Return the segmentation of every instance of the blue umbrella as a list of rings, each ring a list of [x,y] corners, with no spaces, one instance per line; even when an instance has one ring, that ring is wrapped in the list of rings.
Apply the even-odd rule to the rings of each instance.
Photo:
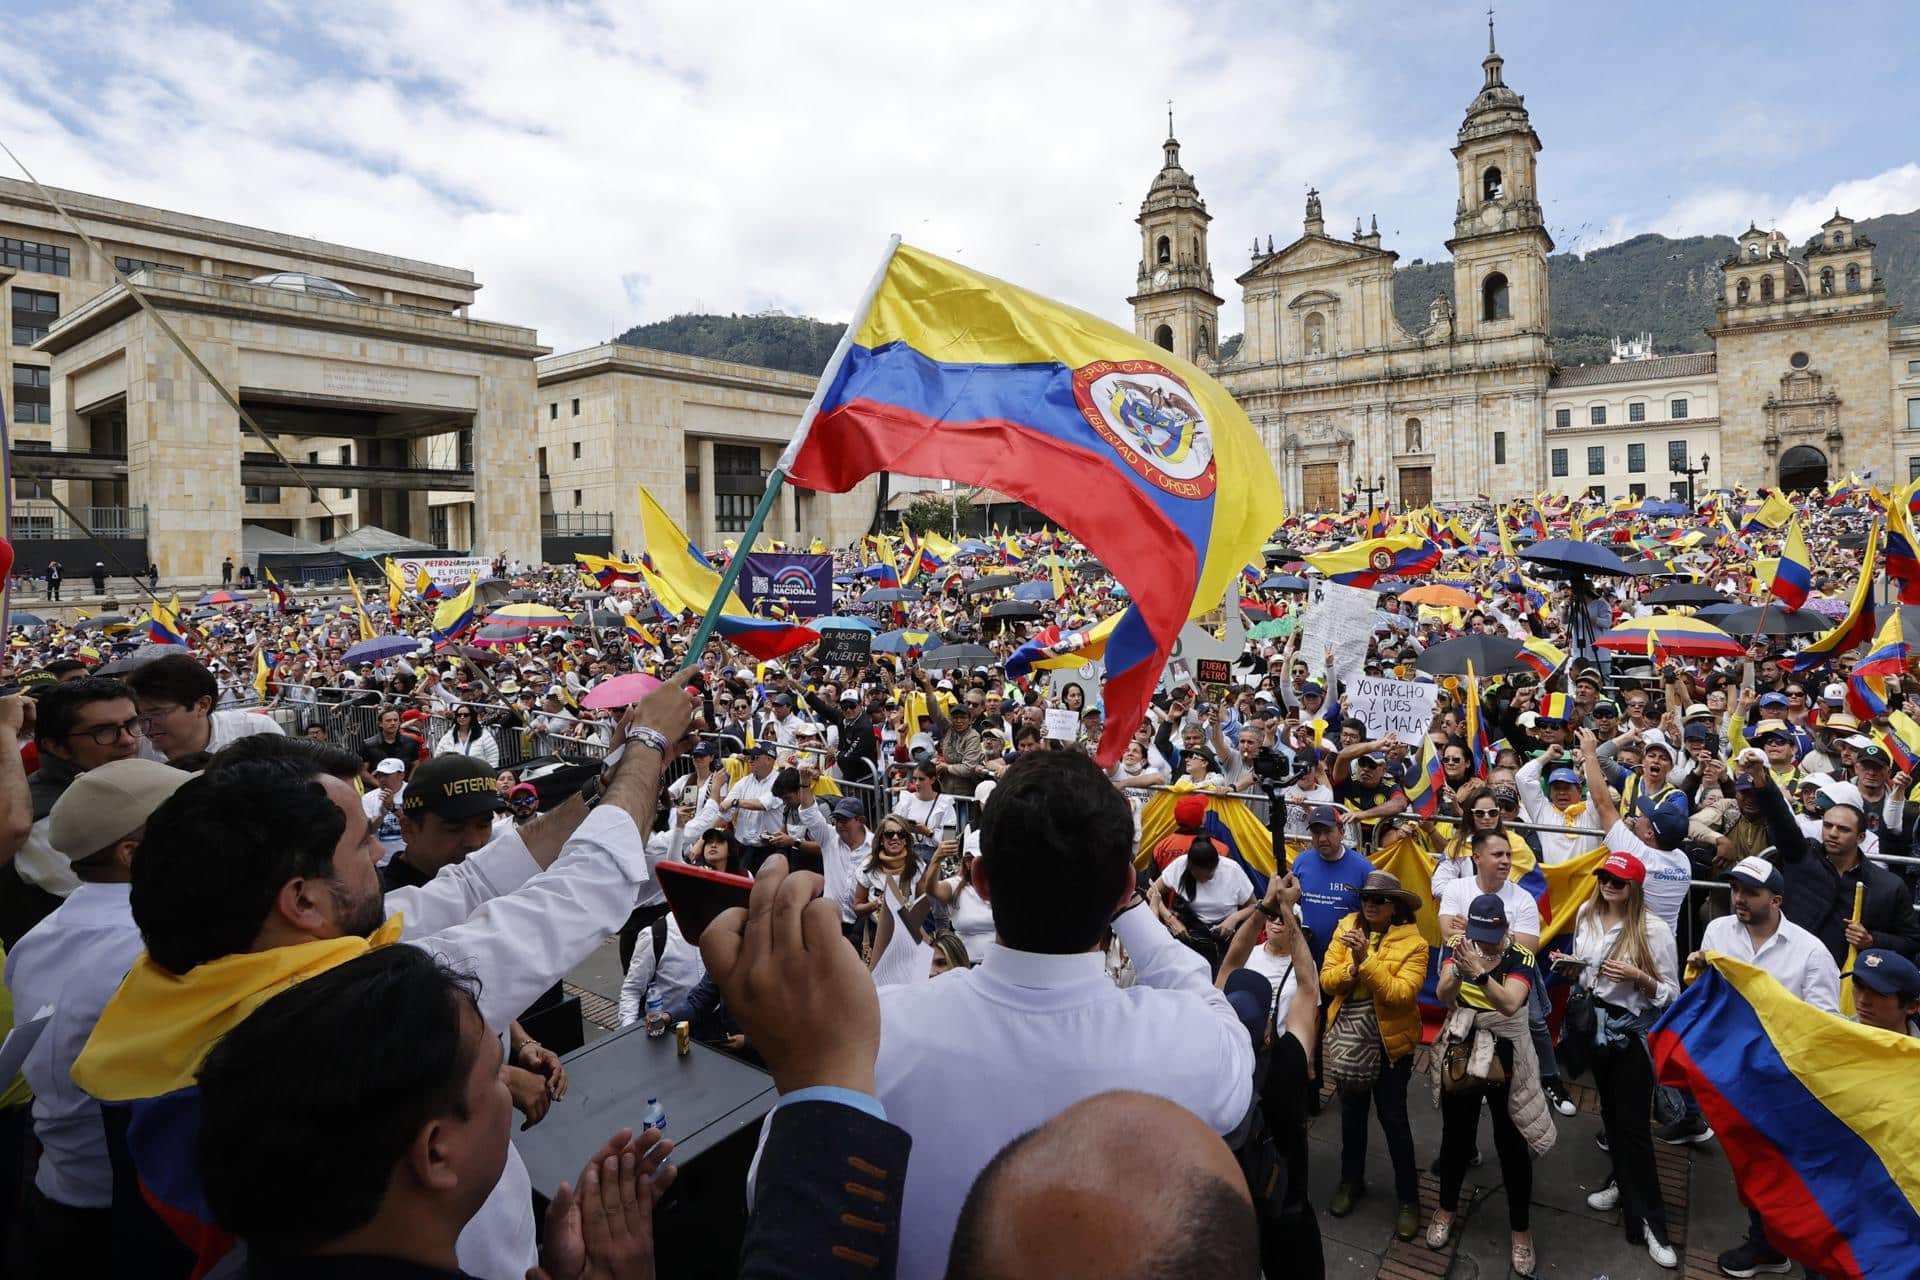
[[[9,617],[9,622],[13,625],[25,627],[37,627],[47,625],[46,619],[34,613],[22,611],[12,611]]]
[[[1308,588],[1305,579],[1297,575],[1287,574],[1274,574],[1258,584],[1262,590],[1280,590],[1303,591]]]
[[[404,636],[381,636],[362,641],[349,648],[342,657],[348,663],[375,662],[412,653],[419,649],[424,643],[420,640]]]
[[[1050,601],[1053,597],[1053,589],[1051,583],[1046,581],[1032,581],[1015,586],[1011,597],[1016,600],[1037,601]]]
[[[874,638],[871,645],[872,651],[904,655],[940,644],[943,638],[937,633],[906,630],[902,629],[883,633]]]
[[[856,579],[851,575],[836,575],[832,580],[835,585],[843,586],[853,583]]]
[[[817,630],[836,629],[863,629],[874,632],[878,631],[878,624],[869,619],[849,616],[831,616],[814,621],[811,625]]]
[[[1561,538],[1540,541],[1520,551],[1520,558],[1539,568],[1562,574],[1580,575],[1589,574],[1624,576],[1636,576],[1637,572],[1612,551],[1598,544]]]

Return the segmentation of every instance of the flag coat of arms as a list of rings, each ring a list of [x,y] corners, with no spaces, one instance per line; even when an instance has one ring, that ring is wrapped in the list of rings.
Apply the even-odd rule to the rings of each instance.
[[[1136,730],[1180,629],[1189,617],[1217,606],[1240,567],[1255,559],[1284,512],[1278,480],[1256,431],[1230,395],[1196,366],[1102,320],[902,244],[892,251],[779,468],[802,487],[841,493],[879,470],[994,486],[1065,528],[1118,577],[1131,599],[1107,646],[1106,725],[1095,759],[1110,765]]]

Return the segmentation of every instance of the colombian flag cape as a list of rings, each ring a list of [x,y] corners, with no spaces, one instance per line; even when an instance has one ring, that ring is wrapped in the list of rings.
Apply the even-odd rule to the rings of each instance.
[[[1851,1280],[1912,1274],[1920,1246],[1920,1129],[1911,1122],[1920,1100],[1920,1040],[1857,1024],[1797,1000],[1764,970],[1709,952],[1707,972],[1675,1001],[1650,1032],[1650,1045],[1662,1082],[1691,1088],[1734,1167],[1741,1200],[1764,1216],[1769,1242],[1810,1271]]]
[[[1194,365],[1104,321],[905,245],[892,251],[779,465],[794,484],[841,493],[880,469],[993,487],[1033,507],[1070,532],[1122,582],[1131,601],[1106,646],[1105,728],[1095,759],[1110,766],[1133,735],[1184,621],[1215,607],[1242,566],[1255,559],[1284,513],[1278,481],[1256,431],[1228,393]]]

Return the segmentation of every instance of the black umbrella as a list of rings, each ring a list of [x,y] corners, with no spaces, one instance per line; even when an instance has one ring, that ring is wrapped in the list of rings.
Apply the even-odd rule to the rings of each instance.
[[[982,644],[962,644],[947,645],[923,653],[919,663],[923,668],[934,669],[952,668],[994,664],[999,660],[992,650]]]
[[[1641,597],[1642,601],[1649,604],[1691,606],[1701,606],[1732,603],[1729,597],[1703,584],[1695,583],[1675,583],[1660,587]]]
[[[1519,658],[1523,649],[1521,643],[1505,636],[1474,634],[1446,640],[1429,647],[1415,659],[1415,669],[1436,675],[1464,675],[1471,661],[1476,677],[1535,671],[1534,667]]]
[[[602,609],[585,610],[571,615],[575,624],[582,627],[621,628],[624,624],[624,615],[614,611]]]
[[[1846,549],[1860,549],[1864,547],[1868,536],[1862,532],[1848,532],[1840,535],[1835,541],[1838,547]]]
[[[72,629],[76,631],[85,631],[101,629],[111,626],[127,624],[128,620],[125,616],[117,614],[106,614],[83,620],[74,624]]]
[[[890,587],[873,589],[864,593],[860,598],[861,604],[890,603],[923,599],[923,594],[918,587]]]
[[[990,619],[1032,619],[1042,617],[1045,610],[1036,602],[1015,600],[997,603],[987,610],[985,616]]]
[[[1096,560],[1086,560],[1074,564],[1071,571],[1077,575],[1084,576],[1096,576],[1108,573],[1107,567]]]
[[[1834,620],[1814,610],[1807,609],[1791,610],[1780,607],[1751,606],[1718,614],[1710,620],[1713,625],[1733,635],[1747,637],[1762,635],[1777,637],[1822,634],[1834,625]]]
[[[966,595],[982,594],[1018,585],[1023,579],[1017,575],[1002,574],[985,576],[974,579],[963,586],[962,593]]]
[[[112,675],[123,674],[173,654],[188,652],[180,646],[171,644],[148,643],[117,659],[100,667],[97,673],[101,675]]]
[[[510,601],[518,603],[525,603],[538,602],[539,596],[538,592],[529,588],[511,588],[507,594]]]
[[[1563,575],[1594,575],[1635,576],[1638,571],[1630,567],[1614,552],[1598,544],[1568,539],[1547,539],[1519,551],[1519,558],[1544,570]]]

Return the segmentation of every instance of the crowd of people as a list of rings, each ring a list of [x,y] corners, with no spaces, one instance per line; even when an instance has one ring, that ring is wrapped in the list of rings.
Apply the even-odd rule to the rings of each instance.
[[[561,624],[352,653],[370,637],[421,637],[431,609],[397,588],[386,605],[327,590],[210,602],[172,645],[137,624],[68,616],[11,628],[0,684],[0,923],[13,1025],[37,1036],[0,1104],[11,1275],[508,1276],[651,1276],[653,1204],[673,1193],[672,1143],[653,1130],[612,1133],[539,1219],[514,1132],[567,1104],[567,1065],[524,1026],[594,950],[618,940],[621,1025],[685,1021],[695,1041],[770,1071],[779,1099],[760,1135],[741,1274],[989,1277],[1052,1270],[1155,1277],[1322,1275],[1319,1214],[1346,1217],[1365,1199],[1371,1122],[1387,1145],[1396,1238],[1452,1249],[1486,1114],[1518,1275],[1542,1267],[1530,1213],[1535,1169],[1588,1078],[1603,1121],[1588,1200],[1660,1269],[1679,1265],[1653,1152],[1714,1136],[1690,1094],[1656,1075],[1646,1036],[1710,952],[1755,964],[1811,1005],[1876,1027],[1920,1035],[1912,763],[1920,742],[1888,666],[1853,667],[1871,644],[1796,658],[1852,610],[1872,496],[1805,496],[1776,524],[1730,495],[1692,519],[1550,499],[1444,515],[1291,517],[1237,599],[1201,619],[1229,654],[1223,679],[1173,665],[1120,759],[1103,768],[1097,624],[1126,601],[1122,583],[1052,530],[909,548],[876,538],[837,552],[836,624],[867,633],[864,660],[832,663],[812,641],[770,658],[716,640],[683,663],[699,620],[656,601],[642,574],[551,565],[508,573],[496,599],[549,607]],[[1376,598],[1366,637],[1337,648],[1315,628],[1317,554],[1383,531],[1433,548],[1416,581],[1362,574]],[[659,883],[667,861],[753,876],[751,901],[689,938]],[[1606,633],[1723,605],[1759,607],[1731,649],[1651,638],[1635,652]],[[1637,559],[1629,571],[1555,575],[1515,549],[1564,533]],[[1410,686],[1434,708],[1417,730],[1368,721],[1364,680]],[[1325,1101],[1339,1112],[1339,1180],[1310,1186],[1306,1131]],[[1734,1277],[1787,1271],[1759,1216],[1718,1261]],[[1799,538],[1809,550],[1807,600],[1771,603],[1769,568]],[[907,589],[874,593],[871,568],[906,551]],[[1414,1107],[1438,1108],[1438,1148],[1417,1149]],[[1438,1177],[1438,1210],[1420,1208],[1422,1165]]]

